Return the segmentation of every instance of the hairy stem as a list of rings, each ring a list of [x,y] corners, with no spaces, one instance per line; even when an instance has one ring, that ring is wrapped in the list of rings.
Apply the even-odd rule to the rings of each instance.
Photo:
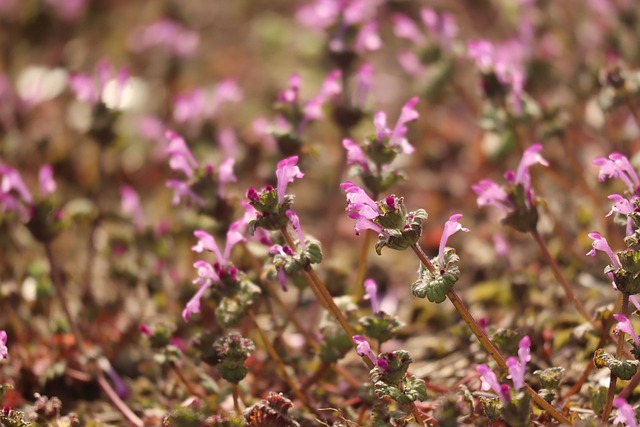
[[[610,382],[605,406],[602,414],[601,423],[602,425],[606,425],[613,405],[613,401],[616,393],[617,376],[611,371],[610,378]],[[616,347],[615,359],[620,359],[622,356],[625,341],[624,340],[625,333],[621,331]],[[620,310],[620,313],[626,316],[628,311],[629,299],[629,294],[622,293],[622,302]]]
[[[487,352],[494,360],[503,371],[508,372],[508,367],[504,358],[499,351],[486,335],[478,323],[473,317],[455,291],[452,288],[447,294],[447,296],[465,322]],[[525,391],[533,400],[539,406],[555,419],[563,424],[572,425],[571,421],[555,408],[548,403],[529,386],[525,384]],[[420,247],[416,244],[412,248],[420,260],[432,273],[436,270],[429,260]]]

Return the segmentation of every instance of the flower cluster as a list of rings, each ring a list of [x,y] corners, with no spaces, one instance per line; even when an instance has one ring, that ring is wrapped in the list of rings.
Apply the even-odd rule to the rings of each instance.
[[[407,129],[407,124],[418,119],[419,115],[415,108],[419,98],[415,97],[406,102],[393,129],[387,127],[387,115],[383,112],[377,112],[374,117],[375,134],[368,137],[361,145],[350,139],[343,139],[343,146],[347,151],[347,164],[356,166],[365,186],[371,191],[376,194],[386,191],[403,176],[397,171],[392,169],[390,165],[399,153],[411,154],[416,150],[408,141],[406,137]]]
[[[471,187],[478,196],[477,201],[479,207],[490,205],[496,207],[504,214],[503,223],[521,232],[529,232],[536,229],[538,218],[535,194],[531,185],[531,180],[529,168],[537,163],[548,167],[548,162],[539,154],[543,146],[535,144],[525,150],[516,171],[507,171],[504,176],[509,185],[506,189],[491,180],[482,180]]]
[[[525,387],[524,376],[526,372],[526,364],[531,360],[530,351],[530,340],[528,336],[524,336],[519,342],[518,359],[511,357],[507,360],[509,375],[512,381],[514,390],[517,392]],[[511,390],[508,384],[501,384],[498,380],[497,375],[486,365],[481,364],[476,367],[477,371],[480,375],[482,383],[481,388],[484,391],[492,390],[499,398],[503,405],[508,405],[511,401]]]

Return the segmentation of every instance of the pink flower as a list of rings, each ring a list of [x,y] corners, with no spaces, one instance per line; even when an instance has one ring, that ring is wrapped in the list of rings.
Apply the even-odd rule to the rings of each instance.
[[[615,212],[625,215],[629,215],[633,213],[635,209],[629,200],[618,194],[613,194],[607,197],[615,203],[612,208],[606,216],[610,216]]]
[[[189,57],[195,53],[199,44],[199,36],[197,32],[187,29],[179,23],[168,18],[164,18],[152,23],[147,26],[134,31],[129,39],[129,45],[132,50],[138,53],[156,47],[163,49],[178,57]]]
[[[12,192],[15,192],[22,200],[25,204],[31,204],[33,199],[20,174],[17,170],[5,165],[0,165],[0,194],[7,195]]]
[[[384,232],[378,224],[372,221],[379,216],[381,212],[375,201],[370,198],[363,189],[349,181],[341,183],[341,188],[345,191],[348,204],[346,209],[349,217],[356,220],[355,227],[356,235],[362,230],[370,229],[380,233]]]
[[[304,177],[304,174],[302,173],[297,165],[298,160],[298,156],[291,156],[278,162],[276,173],[277,181],[278,203],[283,204],[285,194],[288,184],[294,181],[294,179]]]
[[[212,266],[208,262],[201,260],[194,262],[193,266],[197,269],[198,277],[192,282],[200,286],[199,290],[194,295],[186,305],[182,313],[183,318],[187,323],[192,313],[200,313],[200,301],[207,289],[211,286],[213,282],[219,282],[219,278]]]
[[[513,382],[514,388],[516,391],[521,389],[524,385],[524,378],[526,371],[526,363],[531,360],[530,349],[530,340],[527,335],[520,340],[518,354],[519,360],[513,357],[508,358],[506,362],[508,367],[509,375]]]
[[[221,252],[213,236],[203,230],[198,230],[194,231],[194,235],[198,240],[197,244],[192,247],[193,252],[201,253],[206,250],[214,253],[220,266],[226,266],[231,262],[229,260],[232,248],[237,244],[246,240],[239,229],[243,227],[242,220],[238,220],[230,225],[226,235],[226,243],[224,248],[224,252]]]
[[[361,108],[365,106],[367,98],[372,89],[374,82],[373,77],[374,73],[373,65],[366,63],[357,69],[355,77],[356,79],[353,100],[353,104]]]
[[[540,164],[544,166],[549,166],[549,163],[539,154],[543,147],[539,144],[534,144],[526,149],[516,170],[513,180],[513,184],[521,184],[524,186],[525,190],[530,189],[530,177],[529,168],[536,164]]]
[[[617,178],[623,181],[631,194],[636,194],[640,185],[640,180],[635,170],[625,156],[619,153],[615,152],[609,155],[608,159],[603,157],[596,158],[592,163],[600,167],[598,177],[598,179],[602,182],[609,178]]]
[[[306,244],[304,234],[301,228],[299,218],[293,209],[288,209],[285,214],[289,219],[293,229],[298,233],[299,244],[303,250],[306,249]]]
[[[189,204],[194,203],[198,205],[204,205],[204,200],[191,189],[188,183],[178,180],[167,180],[166,185],[169,188],[173,189],[173,193],[172,204],[177,205],[180,203],[181,199],[185,198]]]
[[[49,165],[43,165],[39,171],[39,175],[40,193],[41,197],[45,197],[51,194],[56,191],[57,185],[53,177],[53,168]]]
[[[624,398],[620,397],[616,397],[613,402],[613,404],[617,410],[617,415],[613,422],[614,425],[621,423],[626,427],[638,427],[636,413],[632,406],[628,404]]]
[[[6,346],[7,340],[7,334],[5,330],[0,330],[0,359],[6,359],[8,356],[8,347]]]
[[[97,64],[95,76],[79,73],[72,73],[69,78],[69,84],[76,97],[81,101],[94,105],[102,101],[104,92],[107,84],[113,81],[116,85],[116,99],[120,97],[129,79],[129,72],[125,67],[117,71],[108,60],[104,59]],[[119,105],[118,100],[113,105]]]
[[[453,214],[445,224],[442,236],[440,241],[438,258],[440,263],[441,267],[445,267],[444,253],[445,247],[449,237],[459,231],[467,232],[471,231],[467,228],[465,228],[457,221],[464,215],[460,214]]]
[[[359,335],[355,335],[351,338],[356,345],[356,351],[359,356],[364,357],[368,357],[375,366],[378,360],[377,356],[373,352],[369,344],[363,336]]]
[[[121,187],[120,191],[121,195],[121,209],[124,214],[132,216],[134,225],[138,230],[142,229],[144,221],[139,195],[137,193],[132,187],[126,185]]]
[[[194,171],[198,166],[198,164],[188,147],[184,139],[176,133],[172,131],[167,131],[165,135],[169,143],[166,152],[169,157],[169,165],[172,170],[182,171],[189,179],[194,175]]]
[[[386,128],[387,120],[385,112],[377,112],[374,117],[374,125],[376,129],[376,138],[382,142],[388,137],[390,145],[399,147],[404,154],[412,154],[416,149],[409,143],[405,137],[407,131],[406,124],[417,119],[420,114],[414,109],[419,99],[415,97],[409,100],[403,107],[397,122],[393,130]]]
[[[350,139],[344,139],[342,143],[343,147],[347,150],[347,165],[357,165],[365,172],[369,171],[369,168],[367,158],[364,152],[359,145]]]
[[[342,89],[340,81],[341,77],[341,70],[334,70],[329,73],[325,79],[318,95],[306,103],[303,108],[304,115],[302,127],[303,125],[310,121],[322,119],[323,115],[322,108],[324,104],[335,96],[341,93]]]
[[[640,340],[633,327],[629,319],[623,314],[612,314],[618,323],[615,328],[615,332],[617,333],[621,332],[629,334],[635,343],[636,347],[640,348]]]
[[[371,301],[372,311],[375,315],[379,311],[377,295],[377,284],[373,279],[369,278],[364,281],[364,286],[366,294],[365,299],[369,299]]]
[[[477,372],[480,374],[482,383],[481,388],[484,391],[493,390],[498,396],[503,404],[508,404],[511,400],[508,386],[500,384],[495,373],[486,365],[483,364],[476,367]]]
[[[417,26],[414,21],[404,15],[400,14],[394,14],[392,18],[394,34],[398,37],[407,39],[417,45],[423,45],[425,40],[423,35],[421,31]]]
[[[227,183],[232,182],[236,182],[237,178],[234,173],[233,170],[235,163],[235,159],[232,158],[228,158],[219,165],[218,170],[218,193],[219,197],[224,197],[225,192],[224,187]]]
[[[617,257],[610,247],[606,239],[597,232],[592,232],[587,235],[593,240],[592,245],[592,249],[585,255],[592,256],[596,256],[596,250],[605,252],[609,257],[615,267],[619,269],[621,266],[619,261]]]
[[[280,255],[281,257],[286,259],[289,256],[293,256],[294,254],[293,250],[287,246],[283,246],[275,244],[269,248],[269,253],[273,255]],[[277,277],[283,291],[286,292],[288,291],[286,280],[286,274],[283,264],[278,267]]]
[[[382,41],[378,32],[378,23],[375,21],[370,21],[362,26],[357,35],[354,45],[354,51],[358,53],[363,53],[369,51],[379,50],[382,45]]]

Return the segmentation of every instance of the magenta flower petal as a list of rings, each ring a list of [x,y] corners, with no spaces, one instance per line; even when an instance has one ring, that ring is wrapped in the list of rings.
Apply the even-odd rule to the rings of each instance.
[[[621,268],[620,262],[617,257],[608,244],[607,240],[597,232],[593,232],[588,235],[593,241],[592,244],[592,250],[585,255],[592,256],[596,256],[596,250],[605,252],[609,257],[613,265],[617,268]]]
[[[40,193],[43,198],[56,191],[57,185],[53,177],[53,170],[51,166],[47,164],[42,166],[39,171],[39,175]]]
[[[640,347],[640,340],[633,327],[629,319],[625,315],[621,314],[612,314],[618,323],[615,328],[615,332],[621,332],[629,334],[632,339],[637,347]]]
[[[447,242],[450,237],[458,231],[469,232],[469,229],[462,226],[458,221],[463,215],[461,214],[453,214],[445,224],[442,236],[440,241],[438,257],[440,264],[441,268],[444,268],[445,263],[444,258],[444,250]]]
[[[284,198],[287,186],[297,178],[302,178],[304,175],[297,166],[298,156],[291,156],[278,162],[276,173],[277,181],[278,203],[281,204],[284,202]]]
[[[377,294],[377,284],[373,279],[369,278],[364,281],[364,286],[366,294],[366,297],[370,300],[373,314],[378,313],[379,309]]]
[[[628,404],[624,398],[620,397],[616,397],[613,402],[613,404],[617,410],[617,416],[613,421],[613,425],[622,424],[626,427],[638,427],[636,413],[632,406]]]
[[[368,357],[375,366],[378,360],[377,356],[373,352],[369,344],[363,336],[359,335],[355,335],[351,338],[356,345],[356,353],[362,357]]]

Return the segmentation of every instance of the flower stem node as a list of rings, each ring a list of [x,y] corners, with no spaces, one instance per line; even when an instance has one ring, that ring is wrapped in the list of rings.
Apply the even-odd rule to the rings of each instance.
[[[217,339],[213,345],[215,355],[217,362],[216,368],[222,377],[229,382],[236,384],[244,378],[249,371],[244,365],[246,360],[255,349],[255,345],[251,339],[245,338],[236,333],[231,333],[222,338]]]
[[[421,236],[422,230],[422,221],[427,219],[428,215],[425,210],[421,209],[407,213],[403,202],[403,198],[395,198],[395,196],[389,196],[386,201],[393,197],[396,204],[395,209],[390,207],[385,203],[377,203],[383,213],[374,220],[387,232],[379,235],[379,239],[375,246],[376,254],[381,255],[382,248],[387,247],[396,250],[404,250],[416,244]]]
[[[612,273],[614,282],[617,288],[620,292],[632,295],[635,294],[640,293],[640,252],[634,249],[627,249],[616,253],[616,254],[622,268],[617,268],[612,265],[608,265],[605,269],[605,274]]]
[[[453,248],[447,248],[444,252],[444,265],[442,265],[438,257],[434,257],[431,261],[436,269],[435,273],[430,272],[422,263],[418,271],[419,278],[412,284],[411,288],[413,295],[419,298],[423,298],[427,297],[430,302],[439,303],[443,302],[446,298],[446,294],[451,290],[460,277],[460,271],[458,266],[456,265],[459,261],[459,257]]]
[[[598,368],[606,367],[610,369],[612,374],[623,380],[629,380],[633,377],[637,370],[640,362],[636,360],[619,360],[610,354],[605,352],[603,349],[599,348],[594,352],[594,365]]]
[[[413,361],[408,352],[401,350],[388,353],[383,353],[379,357],[375,367],[371,370],[370,375],[371,379],[374,384],[375,390],[379,398],[389,397],[401,404],[407,404],[417,400],[421,401],[426,400],[427,396],[426,386],[423,380],[416,377],[407,377],[406,373],[410,365]]]

